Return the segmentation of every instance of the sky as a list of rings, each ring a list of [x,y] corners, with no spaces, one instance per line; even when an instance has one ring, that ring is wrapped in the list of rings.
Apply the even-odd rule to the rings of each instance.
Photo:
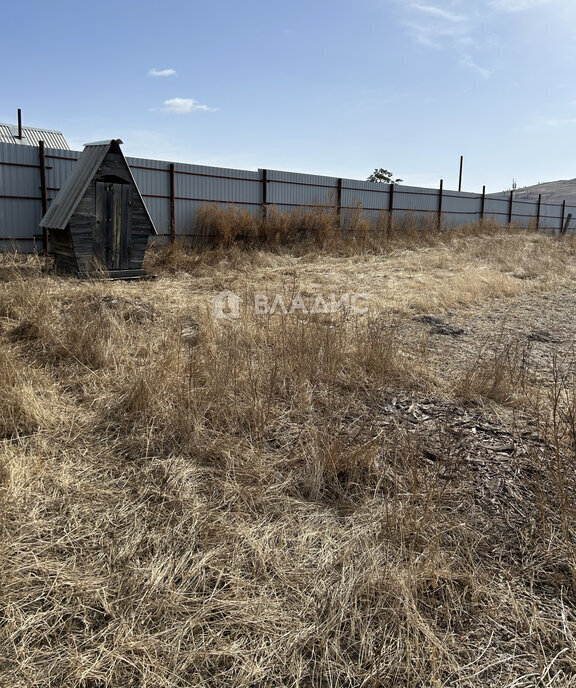
[[[246,169],[264,168],[361,179],[382,166],[412,186],[457,188],[461,154],[464,158],[462,190],[494,192],[541,182],[576,178],[576,2],[572,0],[275,0],[219,0],[109,1],[32,0],[3,6],[0,51],[0,122],[16,123],[17,107],[23,110],[23,124],[62,131],[73,149],[81,150],[84,142],[121,137],[126,156]]]

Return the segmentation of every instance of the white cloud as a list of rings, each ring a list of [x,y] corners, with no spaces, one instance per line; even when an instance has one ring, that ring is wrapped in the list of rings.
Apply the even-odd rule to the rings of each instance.
[[[437,49],[441,49],[446,44],[467,44],[472,43],[470,19],[466,14],[454,10],[454,3],[449,3],[445,1],[433,4],[422,2],[416,2],[402,3],[405,9],[409,14],[403,23],[415,41],[425,46]]]
[[[477,73],[485,79],[487,79],[492,75],[492,71],[481,66],[474,62],[470,55],[463,55],[460,61],[460,65],[465,68],[471,69],[473,71]]]
[[[160,70],[154,67],[148,71],[148,76],[157,77],[167,77],[176,75],[176,71],[170,68],[166,69],[162,69]]]
[[[540,121],[540,124],[547,127],[556,128],[568,125],[572,125],[576,124],[576,118],[550,118],[548,119],[544,119]]]
[[[515,129],[517,131],[535,131],[545,129],[556,129],[564,127],[573,127],[576,123],[576,118],[564,117],[554,117],[544,118],[542,117],[535,120]]]
[[[486,39],[483,35],[483,26],[487,13],[494,15],[496,10],[487,8],[489,3],[496,2],[541,2],[549,0],[478,0],[473,6],[465,0],[434,0],[433,4],[425,1],[398,0],[407,14],[404,24],[413,40],[424,46],[438,50],[446,50],[454,53],[454,62],[462,68],[469,70],[486,79],[492,77],[493,71],[485,66],[478,63],[476,55],[481,54],[483,44]]]
[[[211,112],[216,111],[219,109],[207,106],[209,105],[199,104],[194,98],[184,98],[176,97],[163,101],[163,107],[159,109],[164,112],[180,114],[184,114],[196,111],[206,111]]]
[[[441,49],[446,42],[454,42],[458,44],[468,44],[473,41],[466,34],[466,29],[460,24],[441,24],[436,23],[428,24],[412,22],[405,22],[405,26],[411,34],[413,39],[425,46],[437,49]]]
[[[551,2],[553,0],[489,0],[488,6],[496,10],[506,12],[519,12],[534,8]]]
[[[418,3],[412,3],[410,7],[431,16],[446,20],[452,22],[461,22],[466,21],[466,16],[457,14],[443,8],[431,5],[427,5]]]
[[[403,24],[415,41],[430,48],[441,49],[450,45],[465,49],[461,52],[466,53],[465,46],[478,46],[483,42],[482,37],[485,32],[486,21],[497,20],[502,13],[517,13],[544,6],[556,2],[556,0],[477,0],[473,4],[467,0],[436,0],[432,2],[413,0],[396,0],[405,14]],[[468,65],[473,69],[473,65]]]

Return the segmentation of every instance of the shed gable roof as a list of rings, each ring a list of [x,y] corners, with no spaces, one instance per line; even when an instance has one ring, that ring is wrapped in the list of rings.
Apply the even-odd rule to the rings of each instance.
[[[158,234],[137,186],[129,166],[124,157],[120,148],[121,140],[117,139],[85,144],[83,152],[40,222],[41,227],[51,229],[65,229],[77,207],[108,153],[120,153],[126,165],[126,169],[136,192],[143,206],[151,226],[151,233]]]

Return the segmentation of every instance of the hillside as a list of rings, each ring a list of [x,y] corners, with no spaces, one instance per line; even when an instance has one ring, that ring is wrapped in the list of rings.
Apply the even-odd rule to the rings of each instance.
[[[178,246],[149,251],[146,266],[158,279],[136,282],[81,281],[53,274],[41,258],[0,256],[0,685],[15,688],[116,688],[327,687],[488,688],[568,687],[576,685],[576,386],[573,343],[576,330],[576,242],[484,224],[444,233],[407,231],[386,239],[186,250]],[[334,312],[307,312],[320,296],[340,298],[359,293],[366,312],[355,312],[344,299]],[[226,289],[240,297],[238,318],[217,318],[212,299]],[[299,306],[261,315],[253,305],[265,301]]]
[[[561,203],[565,199],[568,205],[576,205],[576,178],[569,180],[560,180],[551,182],[547,182],[530,186],[519,188],[515,191],[515,197],[519,199],[523,198],[527,200],[537,200],[539,194],[542,194],[542,201],[554,203]]]

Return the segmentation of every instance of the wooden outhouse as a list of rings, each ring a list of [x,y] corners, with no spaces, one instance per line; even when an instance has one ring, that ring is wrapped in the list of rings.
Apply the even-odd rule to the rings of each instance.
[[[48,251],[54,258],[56,269],[83,277],[107,275],[113,278],[129,278],[146,274],[142,266],[145,251],[150,235],[157,233],[129,167],[120,148],[121,140],[116,139],[87,144],[81,156],[40,222],[40,226],[48,231]]]

